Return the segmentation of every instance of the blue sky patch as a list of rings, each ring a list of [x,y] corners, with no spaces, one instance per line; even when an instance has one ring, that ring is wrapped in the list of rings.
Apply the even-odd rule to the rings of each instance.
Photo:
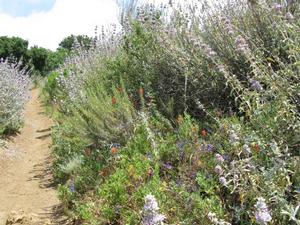
[[[0,13],[5,13],[15,17],[25,17],[35,12],[48,11],[52,8],[56,0],[0,0]]]

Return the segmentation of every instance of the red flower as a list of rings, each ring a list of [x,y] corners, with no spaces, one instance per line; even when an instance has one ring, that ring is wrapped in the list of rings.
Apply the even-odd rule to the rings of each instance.
[[[144,96],[144,90],[141,86],[141,88],[139,88],[139,94],[142,96]]]
[[[201,133],[202,138],[205,138],[207,135],[207,133],[205,129],[203,129],[202,128]]]
[[[150,168],[147,172],[147,176],[150,177],[154,176],[153,175],[153,170]]]
[[[115,155],[116,154],[118,153],[118,148],[116,147],[112,147],[111,150],[111,154]]]
[[[109,168],[103,168],[103,169],[99,171],[99,175],[103,177],[107,177],[108,176],[110,171]]]
[[[112,97],[112,103],[114,106],[117,102],[117,101],[115,97]]]
[[[258,152],[260,151],[260,146],[257,144],[255,144],[254,147],[255,151]]]

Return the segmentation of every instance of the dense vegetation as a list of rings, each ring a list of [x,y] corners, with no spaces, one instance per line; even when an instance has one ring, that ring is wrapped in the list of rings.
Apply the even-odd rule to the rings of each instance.
[[[65,212],[79,224],[141,224],[145,225],[178,224],[253,225],[300,224],[300,106],[300,3],[296,1],[256,0],[246,1],[238,0],[214,5],[203,3],[177,5],[171,0],[168,5],[136,5],[134,0],[127,3],[121,19],[123,27],[113,26],[109,30],[102,29],[100,37],[94,40],[82,36],[83,46],[79,46],[73,37],[67,38],[60,46],[70,46],[69,41],[75,41],[76,48],[70,49],[71,53],[62,66],[50,73],[43,87],[43,99],[51,107],[56,124],[52,131],[54,164],[53,170]],[[7,68],[7,63],[3,61],[3,68]]]
[[[65,38],[60,42],[59,47],[55,52],[44,48],[35,46],[28,48],[28,41],[18,37],[11,37],[1,36],[0,39],[0,137],[14,133],[22,126],[22,117],[24,106],[29,97],[30,80],[36,81],[40,80],[40,76],[45,76],[50,72],[59,67],[65,60],[68,55],[72,54],[71,51],[76,45],[82,44],[87,50],[92,44],[92,39],[84,35],[80,35],[76,36],[72,35]]]
[[[62,40],[59,44],[59,48],[55,51],[48,50],[42,47],[34,46],[29,48],[28,45],[29,45],[28,41],[18,37],[14,37],[0,36],[0,58],[4,60],[9,59],[13,59],[13,61],[22,61],[22,67],[26,67],[31,69],[31,73],[33,74],[45,76],[50,72],[58,68],[64,61],[76,44],[83,45],[86,49],[90,48],[93,42],[92,38],[85,35],[70,35]]]
[[[123,13],[121,34],[113,26],[110,33],[103,32],[95,47],[89,51],[77,49],[77,55],[69,58],[62,68],[50,75],[44,89],[45,99],[58,109],[55,115],[58,124],[53,131],[53,152],[55,157],[54,174],[59,185],[60,196],[69,215],[84,224],[244,224],[299,224],[299,190],[300,186],[299,165],[299,133],[300,35],[299,3],[292,1],[285,3],[273,1],[237,1],[212,7],[207,4],[176,6],[171,0],[168,6],[146,5]]]

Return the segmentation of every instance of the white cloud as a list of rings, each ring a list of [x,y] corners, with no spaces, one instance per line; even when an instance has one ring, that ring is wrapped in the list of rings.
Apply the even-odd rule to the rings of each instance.
[[[28,3],[33,4],[37,4],[42,3],[43,0],[26,0]]]
[[[29,41],[31,45],[37,45],[55,50],[58,46],[58,43],[65,37],[71,34],[85,34],[90,36],[94,36],[94,30],[95,26],[99,26],[106,25],[117,22],[118,8],[114,0],[56,0],[54,7],[48,12],[34,13],[27,17],[13,17],[0,12],[0,36],[6,35],[7,36],[19,36]],[[28,0],[26,1],[36,2],[40,0]]]

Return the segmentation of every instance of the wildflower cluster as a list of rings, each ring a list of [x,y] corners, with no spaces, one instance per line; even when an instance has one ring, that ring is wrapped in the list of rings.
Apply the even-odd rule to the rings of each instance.
[[[177,5],[172,1],[167,5],[139,5],[125,13],[122,19],[122,29],[113,28],[108,37],[103,29],[90,52],[78,50],[61,69],[56,80],[59,86],[56,96],[66,104],[57,104],[59,125],[54,131],[55,177],[62,185],[61,195],[67,207],[75,213],[74,217],[89,224],[204,224],[285,224],[299,220],[295,214],[299,201],[298,190],[300,186],[299,169],[299,135],[300,131],[299,108],[299,55],[297,51],[299,44],[299,9],[293,5],[279,4],[274,0],[251,3],[236,1],[211,7],[212,3]],[[76,167],[71,166],[76,158],[82,159]],[[67,180],[73,181],[69,186]]]

